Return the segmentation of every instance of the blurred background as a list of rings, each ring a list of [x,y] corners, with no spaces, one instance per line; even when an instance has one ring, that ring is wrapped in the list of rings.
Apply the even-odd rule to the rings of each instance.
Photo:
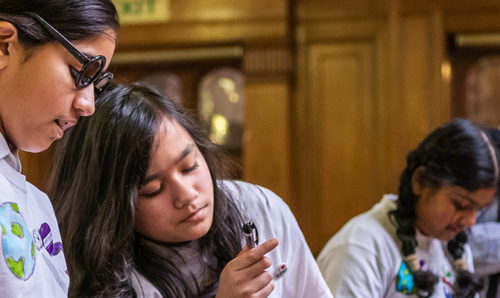
[[[432,129],[455,117],[464,117],[485,125],[496,126],[500,124],[500,4],[497,0],[179,0],[115,0],[122,22],[117,50],[109,68],[120,82],[143,81],[153,85],[184,106],[198,112],[210,124],[212,140],[220,145],[231,158],[241,166],[240,178],[266,187],[277,193],[291,206],[315,256],[332,235],[351,217],[370,208],[385,193],[397,193],[399,175],[404,167],[406,154]],[[38,154],[20,153],[27,179],[47,191],[47,180],[56,142],[48,151]]]

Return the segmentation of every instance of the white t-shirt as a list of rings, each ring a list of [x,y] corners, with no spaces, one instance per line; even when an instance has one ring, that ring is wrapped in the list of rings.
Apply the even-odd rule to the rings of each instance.
[[[225,192],[233,199],[246,220],[251,220],[257,227],[259,238],[259,244],[275,237],[279,242],[279,246],[266,255],[272,260],[272,265],[269,271],[275,275],[279,272],[284,272],[273,280],[275,288],[269,297],[304,298],[326,298],[332,296],[318,268],[317,264],[291,211],[284,201],[268,189],[256,185],[238,181],[225,181],[221,184]],[[160,293],[156,290],[152,284],[138,273],[133,275],[133,286],[140,297],[161,297]],[[278,269],[285,264],[286,270]],[[244,238],[241,243],[244,245]]]
[[[2,255],[0,262],[0,297],[67,297],[69,281],[66,264],[62,248],[60,233],[55,215],[50,201],[46,195],[25,180],[25,176],[20,173],[21,167],[18,155],[11,153],[3,136],[0,133],[0,226],[2,230],[2,237],[0,246]]]
[[[415,295],[407,295],[402,293],[402,285],[409,280],[400,250],[400,242],[396,235],[396,224],[388,216],[389,211],[396,209],[397,195],[387,195],[370,210],[351,219],[337,234],[332,237],[320,253],[317,260],[321,271],[334,296],[339,297],[354,297],[358,298],[367,297],[418,297]],[[446,244],[434,238],[424,236],[417,231],[418,246],[415,250],[423,270],[429,270],[440,277],[432,297],[451,297],[455,276],[450,260],[453,260],[446,248]],[[470,247],[465,245],[465,256],[470,270],[473,269]]]
[[[472,252],[476,274],[483,278],[485,282],[485,287],[480,294],[481,297],[486,297],[489,284],[489,275],[499,273],[500,271],[500,222],[497,222],[499,206],[499,198],[497,197],[489,207],[481,212],[477,219],[477,223],[470,229],[469,240]],[[497,295],[500,295],[500,281],[497,286]]]

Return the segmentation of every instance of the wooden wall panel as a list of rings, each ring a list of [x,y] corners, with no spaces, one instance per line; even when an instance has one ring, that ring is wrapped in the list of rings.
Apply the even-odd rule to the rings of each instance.
[[[397,192],[400,174],[405,164],[406,155],[432,128],[450,119],[449,99],[444,98],[447,94],[441,75],[441,66],[444,61],[445,39],[442,10],[428,1],[412,7],[405,1],[391,0],[372,7],[374,11],[371,15],[367,10],[359,11],[359,15],[340,10],[330,14],[345,13],[340,20],[325,20],[321,13],[315,21],[310,20],[312,13],[300,20],[297,37],[298,43],[298,93],[295,104],[294,119],[300,141],[292,151],[298,162],[299,173],[295,183],[301,208],[300,219],[313,252],[317,253],[331,236],[352,217],[370,208],[384,193]]]
[[[297,1],[297,15],[300,20],[307,20],[330,19],[334,18],[337,20],[348,17],[349,18],[356,17],[365,17],[367,16],[372,17],[376,15],[385,13],[386,1],[374,0],[338,0],[334,1],[316,0],[306,0],[300,1]]]
[[[118,51],[143,48],[149,48],[197,46],[208,44],[249,43],[262,43],[267,42],[278,43],[286,42],[288,37],[289,5],[288,1],[282,0],[240,0],[236,2],[231,0],[170,0],[170,12],[171,18],[165,22],[128,25],[123,25],[119,35]]]
[[[48,149],[42,152],[38,153],[18,152],[22,163],[22,173],[26,176],[26,180],[36,186],[43,191],[46,192],[48,191],[48,185],[50,176],[50,172],[52,165],[52,158],[55,151],[58,142],[52,144]]]
[[[272,190],[283,198],[292,208],[294,204],[290,195],[290,154],[289,144],[290,140],[289,127],[289,92],[288,79],[282,79],[263,80],[248,79],[245,85],[245,133],[244,140],[243,161],[245,172],[244,178],[247,181],[259,184]]]
[[[444,52],[445,44],[445,36],[442,32],[442,16],[432,11],[423,14],[399,15],[398,27],[396,31],[396,48],[398,60],[392,60],[394,69],[391,82],[398,85],[390,87],[396,89],[391,98],[392,114],[388,128],[392,131],[389,143],[392,148],[392,176],[396,183],[405,165],[408,152],[414,148],[431,130],[450,119],[450,104],[447,81],[443,79],[441,72],[442,67],[446,64]],[[394,189],[398,186],[395,182]]]
[[[461,11],[455,11],[444,15],[445,19],[445,27],[448,32],[496,32],[500,31],[500,5],[498,2],[496,7],[492,9],[483,10]]]
[[[421,138],[430,131],[433,120],[433,112],[435,97],[432,88],[432,54],[429,47],[432,47],[431,30],[428,17],[416,15],[403,18],[401,22],[400,54],[401,58],[401,99],[394,99],[398,109],[397,119],[394,125],[399,127],[400,133],[398,137],[400,146],[399,147],[401,166],[404,166],[405,157],[407,152],[414,147]]]
[[[205,22],[183,23],[124,26],[119,34],[119,39],[117,51],[144,49],[165,48],[163,47],[202,46],[208,44],[231,44],[272,42],[274,43],[285,42],[288,32],[285,20],[258,20],[254,22],[236,22],[232,21],[216,22]]]
[[[171,4],[171,13],[173,21],[193,21],[204,22],[216,20],[223,20],[240,21],[271,18],[286,18],[289,2],[281,0],[239,0],[236,2],[232,0],[170,0]]]
[[[377,55],[375,43],[366,41],[355,42],[312,44],[308,47],[306,59],[308,71],[305,81],[306,89],[304,98],[298,98],[297,101],[304,101],[303,106],[308,113],[305,133],[310,137],[303,145],[305,151],[302,156],[310,166],[306,170],[311,192],[303,199],[301,211],[303,218],[307,223],[305,232],[313,253],[318,253],[328,238],[340,228],[352,216],[366,210],[378,200],[382,194],[375,190],[380,186],[378,179],[381,163],[379,151],[383,142],[379,135],[379,124],[376,109],[378,103],[376,68]]]

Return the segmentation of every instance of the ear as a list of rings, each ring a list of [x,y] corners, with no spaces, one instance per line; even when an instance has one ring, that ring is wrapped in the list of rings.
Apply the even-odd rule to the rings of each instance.
[[[0,21],[0,70],[6,67],[11,56],[13,47],[14,49],[14,44],[19,44],[18,37],[18,32],[16,27],[12,23],[5,21]]]
[[[411,178],[412,191],[417,197],[421,194],[423,187],[423,174],[424,176],[426,170],[424,166],[419,166],[414,172]]]

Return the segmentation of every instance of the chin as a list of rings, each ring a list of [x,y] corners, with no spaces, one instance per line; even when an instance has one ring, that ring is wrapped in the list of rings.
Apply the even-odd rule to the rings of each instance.
[[[192,240],[197,239],[199,239],[205,236],[209,231],[211,227],[212,223],[211,219],[210,221],[206,222],[204,222],[193,231],[193,235]]]
[[[51,142],[47,144],[32,144],[28,146],[19,146],[18,149],[26,152],[33,153],[38,153],[46,150],[51,146],[52,142]]]
[[[435,237],[438,239],[442,241],[449,241],[453,239],[457,236],[459,232],[447,232],[449,233],[445,233],[440,236],[441,237]]]
[[[209,223],[205,223],[201,226],[200,227],[199,231],[197,232],[200,234],[199,238],[200,238],[206,235],[209,231],[211,227],[211,220]]]

